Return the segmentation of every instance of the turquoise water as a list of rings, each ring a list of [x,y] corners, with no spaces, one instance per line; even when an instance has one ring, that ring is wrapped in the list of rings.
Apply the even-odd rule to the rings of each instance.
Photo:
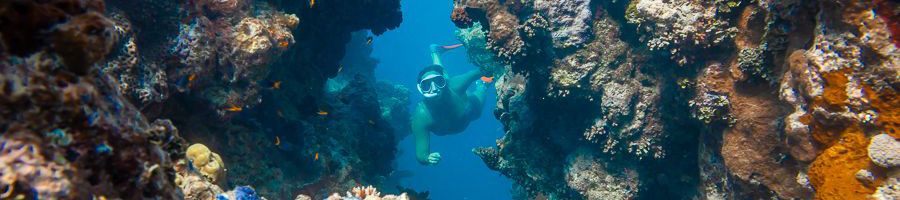
[[[399,143],[397,161],[397,171],[407,170],[412,172],[413,176],[401,181],[401,185],[421,191],[426,190],[430,192],[430,198],[435,200],[454,199],[511,199],[510,192],[511,182],[497,172],[489,170],[480,159],[471,152],[472,148],[496,145],[495,140],[503,135],[502,126],[492,115],[496,98],[495,93],[491,88],[480,118],[472,122],[464,132],[454,135],[431,137],[432,151],[441,152],[442,160],[437,166],[422,166],[415,160],[413,136],[408,136]],[[372,56],[380,61],[375,73],[378,79],[402,84],[414,91],[417,74],[420,69],[431,63],[427,48],[432,43],[445,45],[459,43],[453,33],[457,29],[449,19],[453,7],[450,1],[419,0],[419,1],[401,1],[404,22],[400,27],[376,38],[373,45],[374,49]],[[467,61],[465,49],[456,49],[443,54],[442,60],[447,71],[453,75],[477,68]],[[411,102],[418,102],[423,98],[420,94],[413,92],[411,96]]]

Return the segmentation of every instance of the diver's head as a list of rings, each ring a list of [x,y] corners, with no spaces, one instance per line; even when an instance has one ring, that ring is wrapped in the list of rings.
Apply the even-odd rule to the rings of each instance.
[[[440,96],[447,85],[447,80],[444,74],[442,67],[438,65],[431,65],[421,70],[419,74],[417,84],[417,88],[420,93],[427,98],[435,98]]]

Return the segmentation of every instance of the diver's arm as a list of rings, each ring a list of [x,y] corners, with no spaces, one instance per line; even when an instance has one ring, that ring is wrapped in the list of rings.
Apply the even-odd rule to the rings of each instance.
[[[478,69],[477,69],[452,77],[449,82],[449,85],[452,90],[461,94],[466,94],[464,93],[473,82],[477,80],[482,76],[482,72]]]
[[[411,130],[413,134],[415,141],[415,150],[416,158],[418,162],[424,165],[429,165],[437,163],[433,162],[429,159],[431,153],[430,150],[430,132],[427,128],[433,123],[430,115],[423,104],[421,103],[416,107],[413,115],[411,121]]]

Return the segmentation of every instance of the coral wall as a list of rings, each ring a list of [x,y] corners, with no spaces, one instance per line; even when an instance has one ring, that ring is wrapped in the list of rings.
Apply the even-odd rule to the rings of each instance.
[[[582,199],[760,199],[768,198],[839,199],[896,198],[897,167],[886,160],[897,138],[895,127],[896,99],[898,52],[895,42],[896,3],[853,1],[701,1],[679,0],[583,1],[577,0],[541,1],[456,0],[451,18],[460,29],[462,41],[471,49],[473,38],[486,38],[482,50],[491,52],[491,56],[472,55],[481,67],[499,74],[496,118],[504,124],[506,133],[495,146],[472,150],[491,168],[514,180],[517,198]],[[501,63],[501,69],[491,69],[485,60]]]
[[[255,198],[290,199],[302,193],[320,199],[331,192],[348,190],[359,184],[379,185],[390,172],[396,146],[395,130],[402,135],[404,123],[408,91],[388,83],[378,84],[371,73],[377,62],[368,56],[371,50],[365,39],[397,27],[402,20],[398,0],[304,1],[193,0],[178,1],[132,0],[61,0],[41,1],[16,0],[0,2],[0,104],[0,177],[0,199],[166,199]],[[325,89],[327,80],[336,76],[343,87],[334,91]],[[201,143],[204,148],[186,149],[189,143]],[[236,188],[227,192],[220,188]]]

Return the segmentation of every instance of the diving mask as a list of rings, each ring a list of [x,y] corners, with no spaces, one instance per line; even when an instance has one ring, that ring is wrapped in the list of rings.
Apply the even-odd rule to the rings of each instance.
[[[446,79],[441,75],[432,74],[423,78],[419,83],[417,87],[420,93],[427,98],[435,97],[439,95],[442,89],[446,87],[447,83]]]

